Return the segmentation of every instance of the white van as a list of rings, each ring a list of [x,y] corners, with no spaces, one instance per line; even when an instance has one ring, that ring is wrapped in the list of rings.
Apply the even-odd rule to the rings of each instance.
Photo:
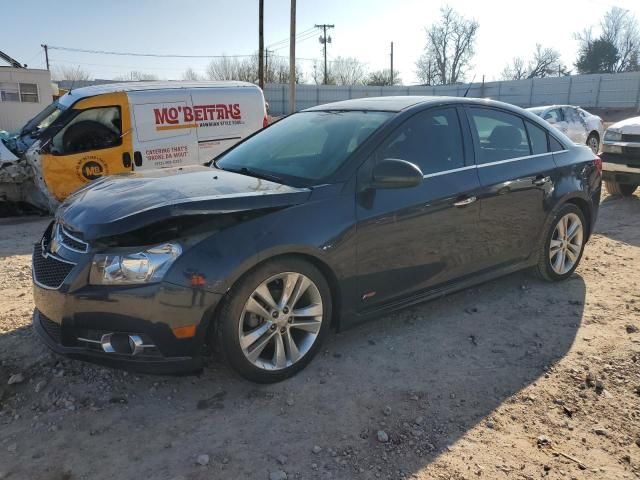
[[[137,82],[110,84],[80,88],[71,91],[49,106],[12,137],[0,140],[17,158],[16,162],[28,162],[35,173],[35,181],[41,191],[54,203],[62,200],[81,186],[101,176],[141,169],[151,169],[206,163],[243,138],[266,126],[268,121],[263,94],[258,86],[244,82]]]

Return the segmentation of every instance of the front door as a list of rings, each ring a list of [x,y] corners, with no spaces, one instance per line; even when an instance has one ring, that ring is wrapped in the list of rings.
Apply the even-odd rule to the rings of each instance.
[[[50,143],[43,148],[42,161],[43,178],[48,190],[60,202],[74,191],[93,180],[104,176],[131,171],[132,165],[131,128],[129,111],[126,94],[121,92],[83,99],[72,106],[73,114],[68,122],[52,139]]]
[[[471,159],[465,157],[465,148],[459,115],[456,108],[448,107],[423,111],[411,117],[390,134],[373,156],[361,169],[356,202],[358,287],[362,310],[427,289],[457,278],[474,269],[474,246],[479,210],[476,198],[479,182],[476,170]],[[423,171],[424,179],[417,187],[401,189],[372,189],[367,187],[371,169],[376,162],[386,158],[404,159],[415,164]]]
[[[505,266],[525,260],[530,256],[540,235],[540,226],[544,224],[545,212],[545,201],[553,189],[555,165],[553,155],[549,153],[547,135],[544,129],[515,114],[498,109],[481,107],[468,107],[467,112],[473,136],[479,177],[482,186],[480,224],[476,245],[476,255],[484,268]]]

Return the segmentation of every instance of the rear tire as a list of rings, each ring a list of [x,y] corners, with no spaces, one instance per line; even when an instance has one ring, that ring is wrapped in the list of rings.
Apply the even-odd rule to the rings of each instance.
[[[612,195],[615,195],[624,197],[628,197],[633,195],[638,185],[628,184],[623,184],[613,181],[608,180],[604,180],[604,183],[608,192]]]
[[[286,379],[304,368],[318,351],[330,328],[332,309],[331,291],[324,276],[315,266],[301,259],[284,257],[266,262],[244,276],[231,288],[215,322],[214,341],[223,360],[245,379],[260,383],[273,383]]]
[[[552,282],[564,280],[571,276],[577,267],[581,259],[587,237],[587,224],[582,210],[573,204],[565,204],[556,212],[545,233],[543,244],[539,247],[538,258],[538,263],[535,269],[537,274],[541,279]]]
[[[588,137],[586,144],[588,146],[591,148],[594,154],[597,154],[599,150],[599,136],[596,132],[592,132]]]

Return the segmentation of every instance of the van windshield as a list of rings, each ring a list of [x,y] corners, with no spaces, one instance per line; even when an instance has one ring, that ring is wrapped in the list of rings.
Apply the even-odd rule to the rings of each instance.
[[[27,135],[29,134],[34,135],[50,126],[66,108],[56,101],[55,101],[24,125],[20,132],[20,135]]]
[[[241,143],[216,159],[215,164],[217,168],[276,180],[285,183],[302,186],[315,184],[336,172],[344,163],[352,152],[388,119],[393,115],[389,112],[365,111],[310,111],[297,113],[287,117]]]

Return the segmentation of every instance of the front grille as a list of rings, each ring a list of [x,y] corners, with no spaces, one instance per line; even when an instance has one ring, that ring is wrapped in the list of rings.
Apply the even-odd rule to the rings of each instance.
[[[73,236],[62,227],[57,225],[58,234],[62,244],[68,247],[73,250],[84,253],[88,251],[88,244],[84,242]]]
[[[72,270],[75,264],[66,262],[56,258],[49,254],[46,256],[43,255],[43,248],[41,243],[35,243],[32,260],[33,274],[35,281],[42,286],[53,289],[59,288]]]
[[[636,142],[640,143],[640,134],[622,134],[622,141],[625,142]]]
[[[40,321],[43,328],[46,332],[56,343],[61,344],[61,325],[51,320],[45,316],[40,312]]]

